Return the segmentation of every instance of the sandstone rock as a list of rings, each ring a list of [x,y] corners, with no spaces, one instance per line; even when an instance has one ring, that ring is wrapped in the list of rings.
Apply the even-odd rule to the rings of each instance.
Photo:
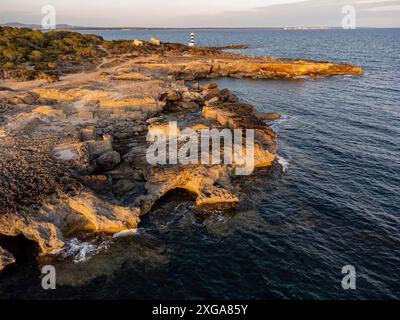
[[[158,199],[170,191],[177,189],[184,189],[197,195],[196,202],[200,205],[224,202],[224,198],[231,203],[236,202],[239,198],[222,187],[214,187],[216,182],[223,181],[228,179],[228,170],[226,166],[215,165],[210,167],[193,165],[186,166],[166,167],[155,167],[148,171],[146,177],[146,182],[145,186],[147,191],[147,195],[137,198],[136,205],[142,207],[142,214],[147,213]]]
[[[147,118],[146,123],[151,124],[152,124],[161,120],[161,118],[159,117],[155,117],[153,118],[148,119]]]
[[[256,112],[255,114],[258,118],[262,120],[269,121],[279,120],[281,117],[281,115],[280,114],[276,112],[268,113],[260,112]]]
[[[215,103],[218,103],[220,101],[219,97],[215,97],[210,99],[206,101],[205,102],[206,107],[207,105],[211,105]]]
[[[220,204],[224,204],[235,203],[239,202],[239,197],[235,194],[232,193],[225,189],[216,187],[217,186],[210,186],[206,188],[202,191],[202,192],[196,199],[196,205],[199,206],[211,205]]]
[[[229,94],[227,100],[227,102],[233,103],[238,101],[239,99],[236,95],[232,94]]]
[[[215,83],[208,83],[206,84],[201,86],[201,89],[206,90],[215,89],[219,86]]]
[[[16,262],[16,261],[13,255],[9,252],[4,249],[0,246],[0,271],[1,271],[7,266],[12,264]]]
[[[192,101],[188,102],[183,101],[181,102],[180,102],[178,106],[179,106],[178,110],[183,111],[194,112],[198,110],[199,106],[197,103]]]
[[[179,137],[180,133],[180,131],[179,127],[175,127],[171,126],[167,123],[168,124],[151,124],[148,128],[148,134],[151,135],[158,135],[159,132],[164,134],[165,138],[167,139],[170,137]]]
[[[134,72],[130,73],[122,73],[117,75],[112,78],[115,80],[137,80],[135,81],[144,80],[150,80],[150,78],[140,73]]]
[[[216,97],[218,97],[221,102],[227,101],[229,97],[232,94],[226,89],[221,90],[217,89],[207,89],[209,90],[205,90],[202,92],[204,101],[207,101],[212,99]]]
[[[78,196],[68,200],[69,207],[84,219],[75,226],[69,226],[69,232],[76,230],[84,230],[94,232],[116,233],[124,230],[136,228],[139,222],[139,209],[123,207],[113,204],[96,197],[89,193],[83,193]]]
[[[35,103],[38,100],[39,96],[39,95],[33,92],[28,92],[24,94],[21,97],[22,102],[26,104],[31,105]]]
[[[159,46],[161,44],[160,40],[156,39],[158,38],[153,37],[151,38],[150,38],[149,42],[154,45]]]
[[[191,86],[193,90],[197,90],[201,89],[201,87],[199,83],[195,82],[196,83],[192,83]]]
[[[254,167],[257,168],[268,167],[272,165],[272,163],[275,159],[276,158],[274,154],[268,151],[263,149],[259,144],[255,144],[254,147]]]
[[[104,191],[110,190],[110,178],[104,175],[88,175],[86,176],[80,177],[79,179],[84,185],[88,187],[92,190],[99,193],[106,192]]]
[[[39,99],[39,95],[33,92],[26,92],[26,93],[18,95],[12,97],[7,101],[11,104],[17,105],[20,104],[26,104],[31,105],[35,104],[38,100]]]
[[[11,132],[15,134],[30,134],[37,129],[40,125],[44,124],[44,118],[42,115],[33,113],[23,113],[19,114],[10,121],[7,124],[5,128],[4,127],[5,132]]]
[[[41,106],[36,108],[31,112],[34,113],[41,114],[51,118],[65,119],[66,117],[66,116],[65,112],[61,109],[55,109],[49,106]]]
[[[59,228],[54,224],[48,221],[41,216],[36,216],[22,217],[17,215],[5,214],[0,215],[0,234],[13,237],[20,235],[22,235],[29,240],[35,241],[41,253],[46,253],[64,246],[64,238]],[[56,217],[59,219],[62,217]]]
[[[133,44],[135,46],[143,46],[143,41],[136,39],[134,39]]]
[[[182,101],[188,102],[192,102],[197,100],[199,96],[199,93],[191,91],[184,91],[182,94]]]
[[[175,90],[173,91],[168,92],[166,96],[166,100],[176,102],[176,101],[180,101],[182,98],[180,92],[179,92]]]
[[[88,148],[90,154],[92,158],[96,158],[105,153],[111,151],[113,151],[112,146],[113,137],[107,134],[106,134],[103,136],[103,140],[98,141],[94,140],[91,140],[84,143]]]
[[[111,170],[122,161],[119,153],[115,151],[110,151],[103,154],[96,159],[96,166],[102,170],[107,170],[105,171]]]
[[[94,117],[94,116],[93,112],[89,111],[81,111],[77,113],[77,117],[81,119],[93,119]]]

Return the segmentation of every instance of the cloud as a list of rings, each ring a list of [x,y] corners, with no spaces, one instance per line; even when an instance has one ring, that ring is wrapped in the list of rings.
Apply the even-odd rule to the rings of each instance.
[[[400,5],[390,5],[386,6],[382,6],[369,8],[365,9],[368,11],[376,11],[374,12],[381,11],[400,11]]]
[[[383,8],[397,7],[400,3],[400,0],[387,0],[383,1],[375,0],[356,1],[348,0],[310,0],[287,4],[279,4],[257,7],[250,11],[234,12],[226,12],[223,14],[202,16],[193,16],[190,18],[191,22],[197,25],[209,25],[222,27],[227,26],[260,27],[274,27],[291,26],[295,27],[304,26],[317,27],[321,26],[340,27],[343,17],[342,8],[346,5],[354,5],[357,15],[357,27],[400,27],[400,18],[398,12],[382,9]]]

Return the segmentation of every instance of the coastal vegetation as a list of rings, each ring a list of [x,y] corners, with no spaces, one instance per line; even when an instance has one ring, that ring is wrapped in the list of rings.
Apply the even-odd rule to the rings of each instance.
[[[0,27],[0,78],[14,78],[18,80],[31,80],[37,78],[46,78],[50,80],[55,80],[63,68],[84,64],[92,64],[106,54],[99,46],[105,41],[101,37],[93,35],[84,35],[76,32],[64,31],[55,31],[43,32],[26,28]]]

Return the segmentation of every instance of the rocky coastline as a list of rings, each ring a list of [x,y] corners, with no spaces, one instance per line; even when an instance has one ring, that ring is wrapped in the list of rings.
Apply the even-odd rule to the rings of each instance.
[[[255,131],[254,168],[270,167],[276,159],[276,135],[265,120],[276,120],[280,115],[259,112],[227,89],[221,89],[214,83],[198,84],[200,80],[224,77],[260,79],[297,79],[346,75],[362,75],[363,69],[351,65],[301,60],[292,61],[266,57],[255,57],[225,52],[217,48],[190,48],[180,44],[128,41],[105,42],[95,36],[90,43],[90,59],[71,63],[65,61],[54,66],[52,74],[36,70],[27,77],[14,77],[24,71],[2,69],[0,84],[0,270],[17,262],[7,245],[1,246],[1,238],[23,237],[35,243],[39,255],[48,254],[64,247],[68,238],[84,233],[113,234],[140,227],[141,216],[150,212],[157,201],[173,190],[184,189],[194,194],[199,213],[207,206],[235,206],[240,200],[240,187],[233,178],[237,163],[211,165],[197,164],[153,166],[146,161],[147,135],[151,130],[163,130],[170,121],[177,121],[177,137],[187,127],[199,133],[202,129],[251,129]],[[91,65],[82,72],[82,65]]]

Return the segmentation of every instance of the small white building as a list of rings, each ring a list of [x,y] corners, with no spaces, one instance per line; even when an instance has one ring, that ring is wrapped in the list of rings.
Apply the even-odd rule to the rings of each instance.
[[[188,46],[190,47],[194,47],[195,45],[195,35],[196,34],[192,33],[190,35],[190,40]]]

